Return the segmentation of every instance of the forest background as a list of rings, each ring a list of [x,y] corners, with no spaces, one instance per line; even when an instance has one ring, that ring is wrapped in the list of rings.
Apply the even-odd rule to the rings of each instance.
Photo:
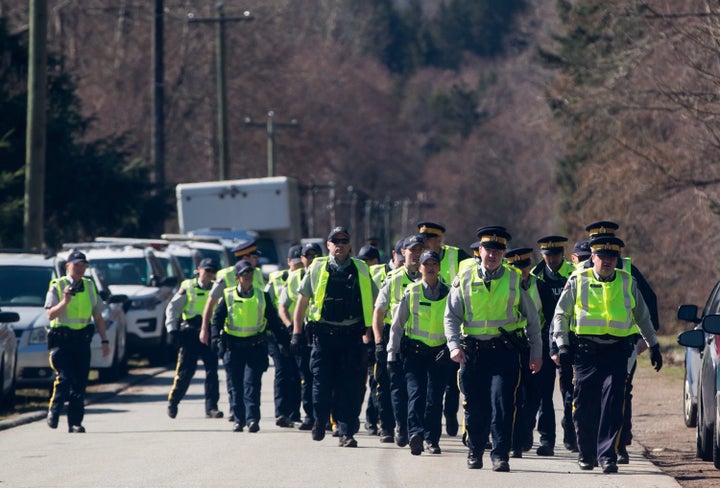
[[[244,121],[263,122],[271,109],[280,124],[297,118],[299,126],[278,128],[275,174],[296,177],[301,185],[305,231],[323,237],[331,224],[355,224],[354,238],[381,233],[385,243],[410,233],[421,217],[447,226],[446,242],[468,249],[480,225],[505,225],[513,235],[512,246],[534,246],[538,237],[559,232],[574,241],[585,238],[584,225],[601,218],[618,222],[627,253],[646,276],[658,295],[664,333],[684,327],[674,319],[679,303],[703,304],[718,276],[720,189],[720,5],[706,0],[313,0],[277,0],[258,2],[227,0],[222,7],[227,17],[251,10],[254,21],[226,23],[230,179],[266,176],[266,132]],[[47,247],[103,235],[148,237],[177,229],[173,187],[179,182],[217,180],[217,105],[214,25],[188,22],[188,13],[204,18],[217,17],[216,3],[193,0],[164,0],[165,165],[159,181],[151,165],[152,45],[153,2],[136,0],[48,0],[49,92],[45,214]],[[0,1],[0,247],[21,247],[27,92],[27,2]],[[392,221],[390,234],[381,222]]]

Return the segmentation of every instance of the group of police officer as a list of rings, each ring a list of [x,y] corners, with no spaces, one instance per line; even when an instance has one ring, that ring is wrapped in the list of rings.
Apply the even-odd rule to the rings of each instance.
[[[378,247],[366,245],[353,257],[348,229],[336,226],[327,236],[327,257],[316,243],[290,248],[287,269],[270,274],[267,285],[258,266],[259,250],[254,242],[243,242],[233,249],[238,263],[221,271],[213,260],[202,259],[194,277],[183,282],[167,308],[167,330],[179,348],[175,380],[168,398],[167,414],[174,419],[201,357],[205,367],[205,412],[208,418],[219,418],[218,357],[224,362],[233,431],[259,431],[261,379],[271,355],[275,368],[275,425],[311,431],[312,440],[322,441],[330,426],[342,447],[354,447],[367,384],[370,388],[365,427],[381,441],[409,447],[412,455],[439,454],[443,413],[448,435],[457,435],[459,392],[464,398],[463,439],[468,448],[467,468],[480,469],[488,448],[493,471],[509,472],[509,460],[531,449],[536,422],[540,438],[537,456],[555,455],[555,420],[552,399],[557,370],[564,406],[564,447],[578,454],[579,469],[613,473],[628,460],[625,446],[630,443],[630,392],[637,354],[649,346],[656,371],[663,365],[655,332],[658,327],[655,294],[628,258],[620,258],[624,242],[615,235],[619,225],[602,220],[586,227],[590,239],[574,245],[571,263],[564,258],[567,238],[553,235],[538,240],[543,260],[532,267],[532,248],[507,249],[512,235],[502,226],[480,227],[470,256],[460,249],[443,243],[444,227],[434,222],[419,222],[418,233],[398,241],[387,264],[381,262]],[[81,252],[68,260],[68,276],[51,282],[46,305],[53,329],[64,333],[83,328],[95,312],[91,282],[80,292],[70,293],[85,260]],[[63,365],[64,350],[72,344],[61,343],[52,355],[58,376],[47,423],[54,428],[63,402],[70,394],[70,431],[81,432],[82,410],[74,396],[84,388]],[[101,319],[97,330],[105,334]]]

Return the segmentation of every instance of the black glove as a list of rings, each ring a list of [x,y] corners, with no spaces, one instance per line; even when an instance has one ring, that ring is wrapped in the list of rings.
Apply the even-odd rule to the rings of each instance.
[[[375,346],[375,355],[376,363],[383,364],[387,363],[387,354],[384,343],[376,343]]]
[[[663,365],[663,360],[659,343],[650,348],[650,359],[652,365],[656,371],[660,371]]]
[[[294,355],[300,355],[304,346],[305,338],[304,334],[300,333],[300,334],[293,333],[289,344],[290,348],[290,352]]]
[[[559,347],[558,352],[558,360],[561,366],[572,366],[572,355],[568,347],[563,345]]]
[[[374,364],[375,357],[374,354],[374,343],[370,342],[364,344],[364,346],[367,360],[367,364],[370,365]]]

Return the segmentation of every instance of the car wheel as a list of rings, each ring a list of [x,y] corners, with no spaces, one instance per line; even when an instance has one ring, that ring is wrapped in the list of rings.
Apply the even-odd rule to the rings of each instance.
[[[713,430],[713,464],[716,469],[720,469],[720,412],[716,404],[715,415],[715,422]]]
[[[697,404],[693,402],[691,393],[689,380],[687,374],[687,369],[685,370],[684,381],[683,404],[684,423],[688,427],[696,427],[697,423]]]
[[[711,442],[713,434],[713,429],[709,429],[705,424],[705,419],[704,404],[702,396],[702,383],[698,383],[698,397],[697,430],[697,437],[696,456],[705,461],[711,461],[713,458],[713,450]]]

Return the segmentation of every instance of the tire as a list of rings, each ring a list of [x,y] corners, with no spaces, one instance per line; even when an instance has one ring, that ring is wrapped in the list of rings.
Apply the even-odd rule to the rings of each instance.
[[[712,451],[713,464],[716,469],[720,469],[720,428],[719,430],[720,422],[720,413],[717,405],[716,404],[715,413],[715,421],[713,431],[713,447]]]
[[[8,393],[4,393],[0,384],[0,410],[10,411],[14,408],[16,399],[15,384],[16,380],[14,372],[10,386],[7,392]],[[5,370],[5,358],[4,356],[0,362],[0,381],[4,378]],[[15,373],[16,368],[12,369]]]
[[[685,370],[684,378],[683,405],[683,416],[685,425],[690,428],[697,426],[697,403],[693,403],[691,394],[689,381],[687,375],[687,370]]]
[[[699,383],[698,387],[698,400],[697,423],[696,456],[705,461],[713,461],[713,446],[710,441],[713,439],[714,429],[709,429],[705,426],[704,417],[704,409],[702,395],[702,383]]]

